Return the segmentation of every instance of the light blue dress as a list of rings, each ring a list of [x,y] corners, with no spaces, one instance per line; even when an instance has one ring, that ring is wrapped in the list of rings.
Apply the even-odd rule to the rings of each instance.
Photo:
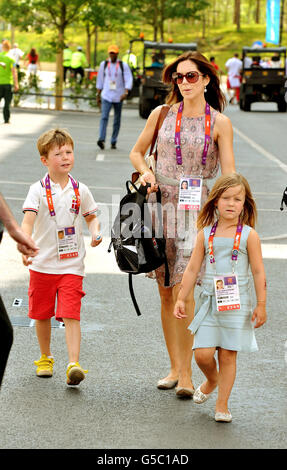
[[[216,263],[212,264],[209,262],[208,244],[208,240],[212,226],[204,227],[205,260],[206,268],[204,277],[202,281],[201,292],[195,307],[195,317],[189,328],[194,335],[194,342],[193,349],[199,348],[218,347],[229,350],[252,352],[258,350],[257,344],[251,319],[253,310],[251,304],[251,291],[249,275],[249,263],[247,249],[247,240],[251,227],[244,225],[242,232],[237,263],[235,269],[238,279],[241,310],[224,311],[218,312],[216,307],[214,283],[213,279],[215,275],[232,274],[231,256],[234,240],[234,238],[214,237],[213,248]],[[216,264],[216,272],[214,266]]]

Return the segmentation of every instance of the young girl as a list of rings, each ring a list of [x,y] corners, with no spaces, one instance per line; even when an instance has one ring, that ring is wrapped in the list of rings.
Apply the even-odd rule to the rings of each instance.
[[[263,325],[266,321],[266,281],[259,237],[254,228],[257,214],[256,207],[249,185],[244,177],[236,173],[219,177],[198,217],[198,233],[196,245],[184,274],[174,311],[174,316],[179,319],[185,318],[186,299],[193,290],[204,258],[206,267],[201,293],[195,309],[195,317],[189,327],[194,336],[194,346],[196,362],[206,377],[206,381],[197,388],[193,397],[194,403],[204,403],[218,385],[215,420],[230,422],[232,417],[228,407],[228,400],[235,380],[237,351],[254,351],[258,349],[253,329]],[[252,313],[248,271],[250,263],[258,303]],[[216,349],[218,350],[219,372],[214,357]],[[221,279],[223,288],[215,289]]]

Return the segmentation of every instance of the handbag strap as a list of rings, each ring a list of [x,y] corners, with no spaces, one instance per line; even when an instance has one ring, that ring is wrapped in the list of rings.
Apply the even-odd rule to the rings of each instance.
[[[153,136],[149,154],[150,156],[153,152],[153,151],[158,135],[159,130],[161,127],[165,118],[167,115],[170,108],[170,106],[168,105],[163,105],[160,112],[155,128]],[[156,151],[155,153],[155,159],[157,158]]]

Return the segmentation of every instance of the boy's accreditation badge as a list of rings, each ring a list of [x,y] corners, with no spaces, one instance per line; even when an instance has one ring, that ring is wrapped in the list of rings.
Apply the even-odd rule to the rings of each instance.
[[[202,178],[198,177],[192,177],[182,177],[180,180],[179,190],[178,209],[183,210],[192,210],[196,211],[200,210],[201,205],[202,185]]]
[[[240,309],[240,301],[238,281],[237,275],[231,274],[232,275],[216,276],[214,278],[215,293],[216,301],[217,311],[230,311]]]
[[[60,260],[62,259],[78,257],[79,253],[78,252],[78,247],[77,236],[75,226],[69,226],[71,227],[57,228],[57,240],[58,256]]]

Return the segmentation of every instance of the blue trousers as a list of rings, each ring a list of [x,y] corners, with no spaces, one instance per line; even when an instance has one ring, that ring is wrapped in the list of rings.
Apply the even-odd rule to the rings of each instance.
[[[100,125],[99,140],[105,141],[106,137],[106,131],[108,123],[109,115],[110,111],[113,106],[114,110],[113,130],[111,138],[111,144],[115,144],[117,142],[117,138],[119,133],[121,120],[122,102],[117,103],[113,103],[108,101],[104,99],[101,99],[101,118]]]

